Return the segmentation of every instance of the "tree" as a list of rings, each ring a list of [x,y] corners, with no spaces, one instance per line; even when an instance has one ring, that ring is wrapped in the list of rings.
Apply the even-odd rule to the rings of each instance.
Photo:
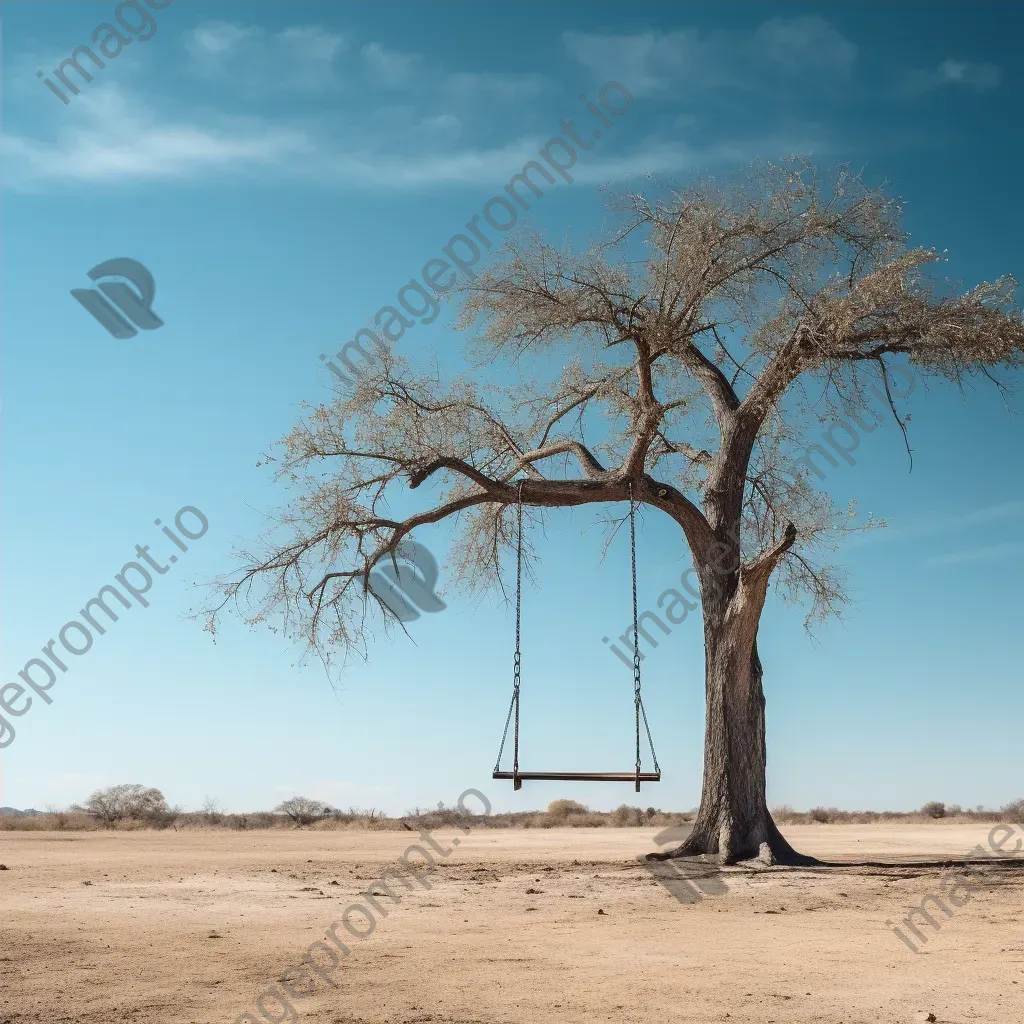
[[[286,815],[298,826],[307,826],[331,814],[331,808],[322,802],[301,796],[296,796],[283,802],[275,810]]]
[[[759,163],[741,180],[609,197],[617,229],[580,255],[522,235],[508,245],[505,259],[465,288],[458,328],[476,331],[476,365],[450,382],[414,370],[386,346],[351,392],[314,409],[283,440],[278,474],[301,491],[260,553],[245,552],[242,573],[226,580],[224,602],[211,611],[210,630],[227,601],[261,593],[241,614],[255,623],[282,611],[289,629],[326,657],[333,648],[360,649],[374,604],[387,621],[388,611],[368,588],[369,574],[383,560],[396,561],[403,540],[419,527],[449,521],[460,531],[453,558],[456,581],[471,589],[503,583],[519,500],[532,520],[545,509],[634,500],[674,519],[690,549],[701,592],[706,658],[706,732],[702,798],[691,835],[672,855],[715,853],[726,863],[749,857],[792,862],[800,859],[779,832],[766,805],[765,702],[756,636],[772,576],[785,598],[809,600],[808,623],[842,611],[843,573],[821,561],[846,531],[874,525],[838,508],[786,459],[813,418],[863,414],[870,385],[882,390],[906,438],[907,424],[890,389],[890,374],[901,359],[918,373],[956,381],[979,374],[1002,386],[992,369],[1020,366],[1024,329],[1011,276],[958,293],[925,273],[943,258],[933,249],[908,248],[899,203],[841,167],[827,174],[796,158],[781,164]],[[520,369],[521,384],[487,386],[487,369],[503,357]],[[403,519],[391,510],[426,483],[434,499]]]
[[[109,827],[122,820],[133,820],[164,828],[177,816],[178,811],[169,807],[163,794],[157,788],[147,788],[139,784],[123,784],[93,792],[86,803],[84,809]]]
[[[214,825],[218,825],[223,821],[224,815],[223,810],[216,798],[207,795],[200,812],[207,824]]]

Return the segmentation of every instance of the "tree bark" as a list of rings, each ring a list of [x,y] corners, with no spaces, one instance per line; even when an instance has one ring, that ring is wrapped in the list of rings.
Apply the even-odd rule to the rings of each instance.
[[[763,601],[763,587],[748,588],[739,572],[721,573],[708,568],[698,572],[702,586],[706,663],[706,720],[704,770],[701,801],[692,832],[678,849],[650,855],[655,859],[716,853],[723,865],[756,857],[766,864],[808,864],[816,861],[795,851],[780,833],[769,812],[766,800],[765,700],[762,685],[762,667],[755,642]]]

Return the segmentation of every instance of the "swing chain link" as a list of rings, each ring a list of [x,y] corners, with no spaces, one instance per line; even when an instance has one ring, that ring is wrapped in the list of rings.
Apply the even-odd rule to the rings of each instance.
[[[638,779],[641,769],[640,730],[641,698],[641,678],[638,623],[638,596],[635,530],[635,508],[632,481],[630,481],[629,487],[632,588],[633,618],[633,645],[634,651],[633,666],[636,737],[636,759],[635,768]]]
[[[514,657],[514,688],[513,699],[515,711],[514,755],[513,772],[518,775],[519,763],[520,692],[521,672],[521,591],[522,569],[522,526],[523,514],[522,491],[524,481],[520,478],[518,490],[517,560],[516,611],[516,647]]]
[[[635,767],[638,783],[641,771],[640,724],[642,718],[651,753],[654,771],[660,772],[652,737],[641,695],[641,677],[639,643],[638,596],[635,526],[635,505],[633,497],[633,483],[629,481],[631,559],[633,614],[633,641],[634,655],[633,660],[636,748],[636,758]]]
[[[513,714],[515,715],[514,739],[514,757],[513,772],[518,774],[519,760],[519,736],[520,714],[519,706],[521,674],[521,590],[522,564],[522,492],[523,482],[521,478],[518,488],[517,558],[516,605],[516,637],[514,657],[514,684],[512,698],[494,771],[500,771],[500,762]]]

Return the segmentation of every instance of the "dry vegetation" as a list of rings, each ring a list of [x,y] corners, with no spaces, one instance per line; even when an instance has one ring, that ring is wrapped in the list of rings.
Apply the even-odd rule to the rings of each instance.
[[[464,823],[465,816],[456,808],[414,809],[401,816],[389,816],[379,810],[354,808],[344,811],[320,804],[320,813],[308,820],[287,810],[227,813],[221,811],[209,800],[203,810],[188,812],[174,808],[147,815],[106,818],[80,807],[33,814],[0,813],[0,831],[73,831],[165,829],[267,830],[301,828],[328,831],[343,829],[398,831],[453,827]],[[501,829],[668,827],[692,822],[696,811],[682,812],[622,805],[609,812],[592,810],[575,800],[561,799],[551,802],[546,811],[536,810],[492,814],[473,818],[474,827]],[[786,804],[771,811],[778,824],[837,824],[908,823],[943,819],[957,823],[992,823],[1024,816],[1024,798],[996,810],[977,807],[973,809],[931,801],[916,811],[856,811],[819,807],[799,812]]]

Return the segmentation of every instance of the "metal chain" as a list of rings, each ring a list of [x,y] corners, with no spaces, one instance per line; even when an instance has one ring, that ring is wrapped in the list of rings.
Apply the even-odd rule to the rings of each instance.
[[[635,524],[635,504],[633,498],[632,480],[629,484],[631,556],[632,579],[634,662],[634,686],[636,745],[636,762],[635,767],[638,777],[641,770],[640,737],[640,722],[642,718],[646,734],[651,751],[654,771],[660,772],[650,729],[641,696],[641,671],[640,666],[637,579]]]
[[[500,763],[510,723],[514,712],[515,716],[514,745],[514,773],[518,773],[519,735],[519,725],[520,721],[519,702],[521,675],[521,586],[522,564],[522,492],[523,480],[520,480],[518,490],[517,572],[516,599],[516,640],[514,658],[514,684],[512,698],[494,771],[500,771]]]
[[[518,489],[517,569],[516,607],[516,645],[514,657],[514,684],[513,701],[515,709],[514,754],[513,772],[517,775],[519,766],[520,689],[521,675],[521,652],[520,648],[521,626],[521,587],[522,565],[522,525],[523,513],[522,494],[523,482],[521,478]]]
[[[638,778],[641,768],[640,734],[641,700],[641,677],[639,644],[637,578],[635,528],[635,505],[633,499],[632,480],[629,484],[631,558],[632,580],[633,623],[634,630],[633,637],[634,657],[633,661],[636,740],[636,762],[635,767]]]

